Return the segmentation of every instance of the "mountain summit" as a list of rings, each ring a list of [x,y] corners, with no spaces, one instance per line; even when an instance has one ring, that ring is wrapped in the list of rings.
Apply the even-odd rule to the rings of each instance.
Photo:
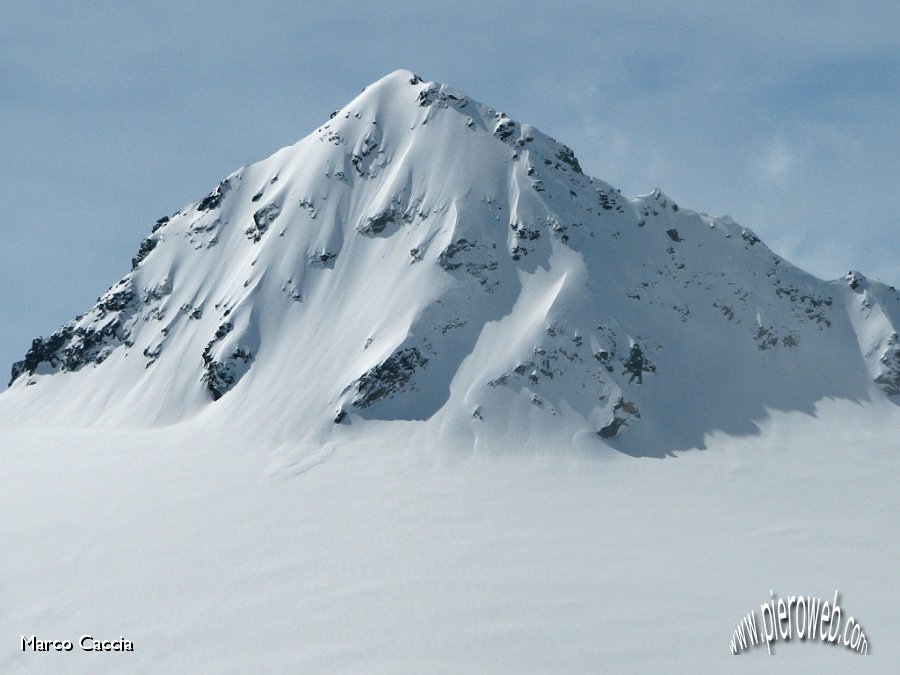
[[[604,181],[585,176],[571,149],[450,87],[399,70],[374,83],[306,138],[226,177],[208,195],[157,221],[132,260],[132,269],[88,310],[32,346],[12,370],[11,387],[0,396],[0,417],[62,424],[149,427],[196,419],[204,423],[252,425],[283,436],[343,434],[380,420],[424,423],[431,433],[478,439],[524,438],[547,428],[637,454],[659,454],[703,445],[707,432],[751,433],[769,409],[813,411],[815,402],[826,397],[860,400],[885,397],[900,403],[900,293],[854,272],[835,282],[820,281],[775,255],[753,232],[726,218],[714,218],[682,208],[660,191],[629,199]]]

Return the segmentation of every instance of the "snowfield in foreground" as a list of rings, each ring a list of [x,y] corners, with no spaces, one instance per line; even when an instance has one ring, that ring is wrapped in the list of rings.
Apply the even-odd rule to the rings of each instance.
[[[900,629],[897,499],[899,408],[888,403],[820,402],[814,415],[774,413],[755,436],[708,436],[708,449],[665,459],[634,458],[565,436],[536,438],[530,447],[437,447],[428,441],[434,434],[420,423],[390,422],[331,444],[274,445],[185,425],[148,432],[3,429],[0,502],[0,636],[0,671],[15,673],[229,672],[382,673],[750,672],[779,665],[781,672],[891,672],[900,659],[895,637]],[[762,645],[736,659],[728,654],[731,635],[741,618],[775,594],[831,597],[837,588],[843,609],[858,619],[870,643],[869,657],[818,642],[778,642],[773,663]],[[46,639],[125,638],[135,643],[132,653],[21,653],[22,634]]]

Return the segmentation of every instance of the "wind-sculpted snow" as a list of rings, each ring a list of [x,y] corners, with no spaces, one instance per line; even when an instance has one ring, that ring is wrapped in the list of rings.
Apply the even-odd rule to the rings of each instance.
[[[897,291],[855,274],[831,284],[812,277],[775,255],[753,232],[731,221],[684,209],[659,190],[632,199],[584,172],[571,148],[447,86],[399,70],[370,86],[310,136],[230,175],[202,199],[158,220],[132,260],[132,269],[89,311],[33,345],[12,370],[12,387],[0,397],[0,415],[84,425],[155,426],[203,415],[221,425],[256,424],[281,434],[339,434],[344,426],[387,420],[416,420],[442,434],[529,434],[557,424],[629,453],[654,455],[703,445],[709,432],[753,433],[769,409],[811,411],[822,398],[900,398],[899,301]]]
[[[861,273],[850,271],[840,283],[845,296],[849,314],[856,330],[859,347],[871,377],[890,397],[900,398],[900,338],[898,334],[900,319],[900,295],[895,288],[865,278]]]

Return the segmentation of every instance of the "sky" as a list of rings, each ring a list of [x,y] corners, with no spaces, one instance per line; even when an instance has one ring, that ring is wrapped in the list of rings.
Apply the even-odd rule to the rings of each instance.
[[[714,215],[728,215],[757,232],[774,251],[817,276],[831,280],[853,269],[900,286],[900,2],[867,2],[599,2],[319,2],[158,2],[152,3],[84,2],[3,3],[0,21],[0,389],[12,362],[23,357],[34,337],[47,334],[93,305],[98,296],[129,270],[131,258],[156,219],[202,197],[227,174],[305,136],[371,82],[400,67],[454,86],[521,122],[530,123],[573,148],[585,172],[619,187],[625,195],[644,194],[658,186],[684,207]]]

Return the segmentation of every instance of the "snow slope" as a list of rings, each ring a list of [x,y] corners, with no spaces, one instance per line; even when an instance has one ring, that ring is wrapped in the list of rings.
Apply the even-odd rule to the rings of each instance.
[[[900,628],[896,478],[900,469],[896,443],[900,412],[895,405],[830,401],[816,406],[815,415],[776,413],[762,423],[761,436],[707,438],[710,449],[662,461],[576,447],[559,439],[522,448],[446,446],[427,433],[397,434],[390,424],[323,446],[260,443],[253,432],[227,434],[191,422],[152,433],[90,430],[54,432],[5,428],[0,434],[3,449],[0,536],[0,671],[7,673],[587,673],[860,672],[893,673],[900,656],[895,635]],[[815,642],[777,643],[773,658],[760,646],[736,658],[729,654],[730,635],[743,616],[775,593],[831,597],[837,588],[844,609],[858,619],[871,645],[869,656]],[[86,634],[134,641],[134,653],[21,653],[19,635],[75,640]]]
[[[449,437],[529,436],[536,428],[553,425],[591,435],[628,453],[657,455],[701,445],[709,431],[752,433],[768,409],[809,411],[826,396],[864,402],[887,395],[896,401],[900,387],[897,291],[853,273],[835,284],[817,280],[773,254],[753,233],[731,221],[685,210],[659,191],[628,200],[607,183],[584,176],[571,149],[453,89],[398,70],[370,86],[307,138],[227,177],[208,196],[158,221],[124,277],[89,310],[47,338],[39,339],[13,371],[12,387],[0,397],[0,418],[123,428],[155,427],[201,416],[210,425],[256,425],[276,439],[339,438],[342,426],[376,420],[428,420]]]
[[[583,174],[570,148],[448,87],[399,70],[367,88],[311,136],[227,177],[207,196],[156,222],[126,275],[85,313],[32,344],[0,401],[0,672],[405,673],[758,672],[765,647],[732,659],[728,643],[740,619],[775,593],[831,597],[835,589],[869,636],[869,657],[813,642],[778,643],[775,658],[788,672],[895,671],[900,654],[892,638],[900,630],[897,509],[900,364],[898,292],[856,272],[829,283],[797,270],[737,223],[683,209],[659,191],[633,198]],[[22,653],[19,635],[75,640],[87,634],[134,641],[134,653]]]

